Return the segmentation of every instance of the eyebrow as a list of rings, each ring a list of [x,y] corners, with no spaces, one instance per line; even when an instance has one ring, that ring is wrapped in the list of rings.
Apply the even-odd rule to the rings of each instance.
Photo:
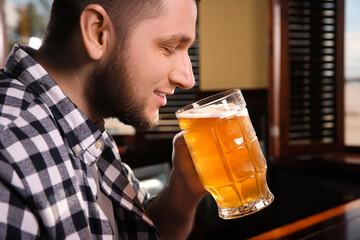
[[[190,43],[190,45],[192,45],[196,43],[197,39],[195,37],[193,41],[192,38],[185,36],[182,34],[175,34],[169,37],[161,37],[157,40],[160,42],[179,43],[186,43],[184,44]]]

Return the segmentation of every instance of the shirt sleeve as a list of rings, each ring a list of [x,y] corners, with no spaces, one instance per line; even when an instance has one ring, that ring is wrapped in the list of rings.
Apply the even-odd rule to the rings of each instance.
[[[139,180],[136,177],[131,169],[127,164],[123,163],[122,163],[127,175],[127,177],[130,183],[132,184],[133,188],[135,191],[140,202],[141,202],[145,209],[147,209],[148,206],[155,196],[151,196],[149,192],[145,188],[141,187]]]
[[[0,181],[0,233],[5,235],[7,239],[40,239],[40,231],[38,221],[35,215],[29,208],[26,204],[25,200],[20,197],[15,191],[11,191],[4,183]]]
[[[121,161],[121,159],[116,143],[112,137],[111,134],[106,131],[103,134],[104,139],[106,140],[111,147],[114,154],[119,160],[125,172],[125,174],[127,178],[131,184],[136,194],[138,199],[145,209],[147,209],[147,208],[154,197],[155,196],[151,196],[149,192],[144,188],[140,186],[140,182],[139,181],[134,174],[131,168],[126,164]]]

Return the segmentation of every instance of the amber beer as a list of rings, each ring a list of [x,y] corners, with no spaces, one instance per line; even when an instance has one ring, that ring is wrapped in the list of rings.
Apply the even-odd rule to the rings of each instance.
[[[216,201],[219,209],[219,216],[225,219],[230,219],[247,215],[260,210],[270,204],[274,198],[267,185],[266,178],[267,165],[251,122],[248,113],[245,103],[240,91],[236,89],[225,92],[205,99],[183,108],[176,113],[180,127],[183,131],[185,139],[201,181],[206,190],[210,192]]]

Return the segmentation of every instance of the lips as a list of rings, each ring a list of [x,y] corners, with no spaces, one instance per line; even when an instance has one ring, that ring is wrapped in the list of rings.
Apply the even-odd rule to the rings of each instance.
[[[164,93],[159,92],[155,91],[156,94],[161,96],[162,97],[166,97],[166,94]]]
[[[155,90],[154,93],[157,95],[160,102],[161,107],[162,106],[165,106],[167,102],[166,96],[167,94],[163,92],[160,92]]]

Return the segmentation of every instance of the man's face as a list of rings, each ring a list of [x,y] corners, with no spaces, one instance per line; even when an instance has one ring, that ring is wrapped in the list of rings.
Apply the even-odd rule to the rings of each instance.
[[[138,24],[134,30],[130,32],[125,49],[115,48],[108,61],[105,68],[98,71],[93,78],[97,101],[105,111],[107,116],[116,117],[121,121],[139,128],[149,128],[153,127],[157,124],[159,117],[159,107],[166,105],[166,95],[173,94],[175,87],[190,88],[194,85],[194,79],[190,60],[188,54],[188,48],[194,43],[196,32],[195,27],[196,23],[197,11],[195,0],[165,0],[165,14],[161,16],[145,20]]]
[[[147,119],[155,122],[158,118],[158,111],[160,107],[166,105],[166,95],[173,94],[175,87],[190,88],[193,86],[194,82],[193,74],[190,60],[188,54],[188,49],[194,42],[196,33],[195,28],[197,12],[195,0],[170,0],[165,2],[166,15],[143,22],[138,26],[129,38],[128,59],[128,66],[130,77],[135,96],[145,102],[144,113]]]

